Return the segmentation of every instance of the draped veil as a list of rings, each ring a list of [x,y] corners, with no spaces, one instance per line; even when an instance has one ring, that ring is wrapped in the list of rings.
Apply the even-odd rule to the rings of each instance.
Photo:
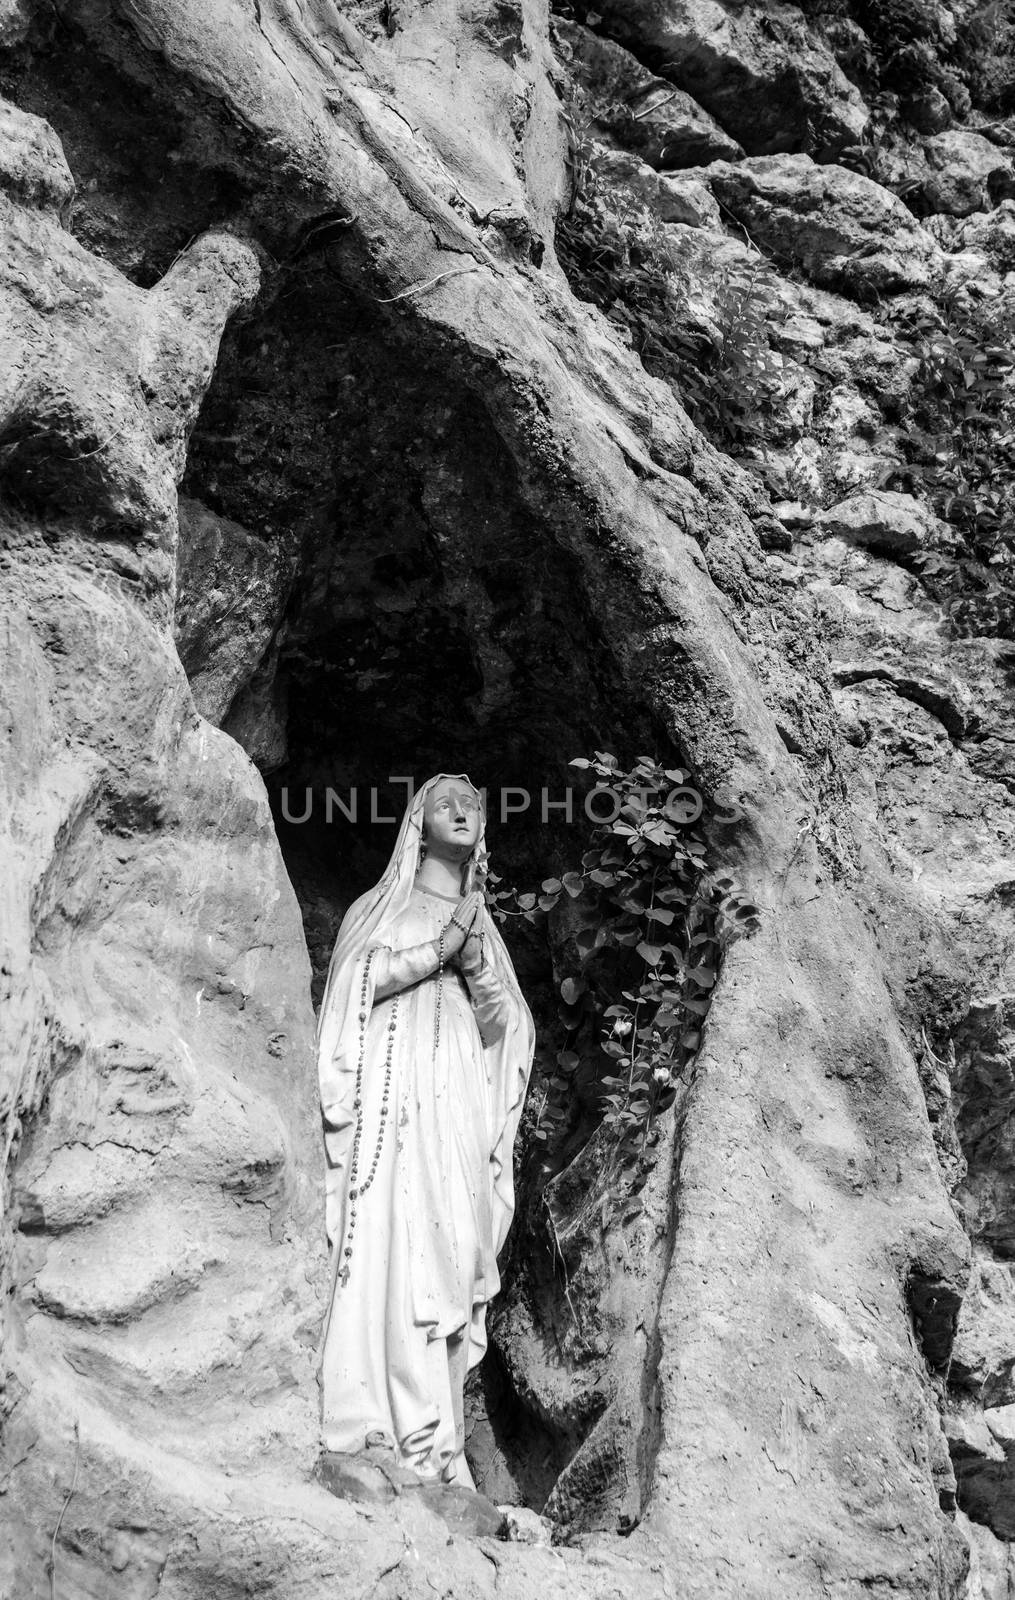
[[[372,946],[385,943],[389,932],[409,903],[419,865],[425,801],[433,786],[446,777],[467,778],[464,774],[438,774],[420,786],[407,806],[388,865],[378,883],[350,906],[343,920],[332,956],[317,1027],[318,1062],[326,1155],[326,1230],[332,1245],[331,1297],[321,1344],[323,1350],[333,1305],[342,1244],[341,1234],[356,1115],[353,1108],[366,958]],[[514,1211],[512,1152],[535,1049],[532,1015],[519,987],[508,951],[492,918],[486,918],[486,957],[511,999],[511,1023],[500,1037],[484,1047],[493,1111],[490,1170],[494,1260],[504,1243]],[[481,1330],[473,1340],[470,1368],[481,1358],[486,1339]],[[490,1299],[500,1286],[493,1261],[484,1299]],[[373,977],[367,970],[365,1006],[368,1015],[373,1004]],[[481,810],[480,832],[473,858],[485,849],[485,816]],[[419,1041],[419,1049],[430,1050],[429,1039]],[[375,1130],[364,1129],[369,1142]]]

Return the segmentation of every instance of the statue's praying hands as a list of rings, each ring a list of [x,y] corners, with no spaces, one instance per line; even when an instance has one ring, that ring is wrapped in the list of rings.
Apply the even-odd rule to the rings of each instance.
[[[451,961],[466,975],[476,972],[483,966],[486,919],[486,912],[482,890],[474,890],[463,900],[461,908],[456,911],[445,933],[445,949]],[[453,944],[449,939],[449,932],[455,936]]]
[[[445,926],[444,935],[444,950],[446,959],[457,961],[464,969],[476,965],[479,959],[478,953],[470,954],[472,946],[478,952],[480,942],[478,929],[482,927],[485,914],[483,894],[481,890],[474,890],[461,901]]]

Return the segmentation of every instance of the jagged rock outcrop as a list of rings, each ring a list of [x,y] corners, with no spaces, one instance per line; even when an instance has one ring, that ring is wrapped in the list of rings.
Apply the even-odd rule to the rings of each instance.
[[[941,264],[938,246],[897,197],[868,178],[843,168],[815,163],[809,156],[800,153],[752,158],[737,164],[715,163],[700,173],[726,210],[742,224],[755,244],[783,264],[799,266],[816,285],[862,294],[926,287]]]
[[[858,141],[870,117],[855,86],[847,79],[821,37],[797,7],[779,3],[758,7],[725,6],[716,0],[637,0],[632,4],[606,0],[596,12],[618,36],[661,64],[675,83],[695,97],[752,155],[799,149],[828,153]]]
[[[608,5],[554,28],[541,5],[360,7],[142,0],[128,8],[9,9],[0,25],[3,374],[0,378],[0,501],[5,624],[3,983],[5,1152],[2,1584],[21,1597],[73,1596],[315,1595],[336,1584],[382,1594],[787,1596],[884,1594],[998,1600],[1010,1579],[1012,1147],[995,1107],[1011,1090],[1011,652],[1003,621],[957,633],[918,562],[952,542],[906,452],[923,316],[988,295],[1007,313],[1005,153],[974,128],[927,130],[971,112],[931,20],[892,130],[896,164],[868,176],[855,152],[907,49],[868,8],[822,22],[789,5]],[[562,1545],[468,1537],[423,1496],[331,1494],[317,1473],[314,1356],[327,1280],[310,993],[343,906],[365,881],[380,842],[291,820],[281,787],[385,780],[453,757],[491,782],[549,780],[583,746],[638,738],[689,764],[706,798],[736,801],[712,842],[761,913],[759,932],[728,947],[689,1080],[664,1118],[641,1204],[610,1215],[602,1134],[546,1185],[522,1148],[519,1213],[484,1393],[473,1393],[471,1446],[487,1490],[552,1514]],[[552,1071],[551,947],[519,946],[540,1012],[542,1073]],[[503,843],[538,878],[552,829]],[[585,94],[605,156],[564,119]]]
[[[742,157],[745,151],[691,96],[648,71],[635,57],[611,40],[604,39],[579,24],[556,21],[557,37],[567,52],[572,72],[580,79],[587,102],[594,109],[600,130],[614,135],[618,144],[636,151],[652,167],[665,170]]]
[[[253,536],[228,518],[220,517],[201,504],[181,497],[177,598],[174,613],[174,633],[181,662],[187,672],[198,712],[209,721],[221,727],[238,695],[247,690],[270,645],[284,608],[293,564],[284,550]]]
[[[930,548],[941,548],[948,543],[948,528],[913,496],[886,490],[869,490],[846,497],[816,516],[813,525],[846,542],[882,555],[902,556]]]
[[[935,134],[924,142],[924,148],[929,170],[923,185],[923,200],[931,211],[962,217],[974,212],[988,211],[999,199],[1010,198],[1014,177],[1010,160],[992,142],[976,132],[952,128]]]

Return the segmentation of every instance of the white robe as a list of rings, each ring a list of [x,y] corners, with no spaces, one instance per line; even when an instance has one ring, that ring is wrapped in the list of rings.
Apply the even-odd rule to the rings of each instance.
[[[480,978],[466,983],[457,968],[444,968],[439,1041],[434,1054],[436,973],[372,1005],[366,1027],[357,1183],[366,1182],[378,1147],[389,1025],[397,1001],[388,1108],[373,1181],[358,1202],[350,1256],[346,1257],[348,1215],[348,1139],[334,1234],[338,1268],[350,1268],[345,1282],[336,1274],[321,1366],[324,1447],[334,1451],[357,1451],[370,1433],[382,1433],[406,1462],[425,1472],[443,1473],[457,1452],[447,1341],[460,1334],[468,1340],[468,1368],[477,1365],[486,1349],[485,1307],[499,1287],[494,1148],[503,1135],[505,1087],[491,1081],[501,1054],[486,1047],[520,1024],[524,1002],[499,979],[488,961]],[[383,935],[370,972],[378,988],[399,971],[399,953],[436,938],[453,908],[445,898],[413,887],[407,904]],[[506,1092],[514,1096],[524,1090],[524,1079]]]

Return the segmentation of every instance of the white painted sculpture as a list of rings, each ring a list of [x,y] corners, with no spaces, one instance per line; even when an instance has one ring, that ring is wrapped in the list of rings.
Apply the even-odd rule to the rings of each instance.
[[[497,1262],[514,1210],[512,1150],[532,1062],[535,1030],[507,951],[476,883],[486,860],[482,799],[465,776],[440,774],[421,785],[405,812],[391,860],[379,883],[350,907],[339,930],[318,1023],[318,1059],[327,1156],[327,1229],[333,1252],[331,1303],[320,1349],[324,1449],[351,1453],[382,1442],[420,1475],[475,1487],[464,1455],[463,1390],[467,1373],[486,1352],[486,1307],[500,1286]]]

